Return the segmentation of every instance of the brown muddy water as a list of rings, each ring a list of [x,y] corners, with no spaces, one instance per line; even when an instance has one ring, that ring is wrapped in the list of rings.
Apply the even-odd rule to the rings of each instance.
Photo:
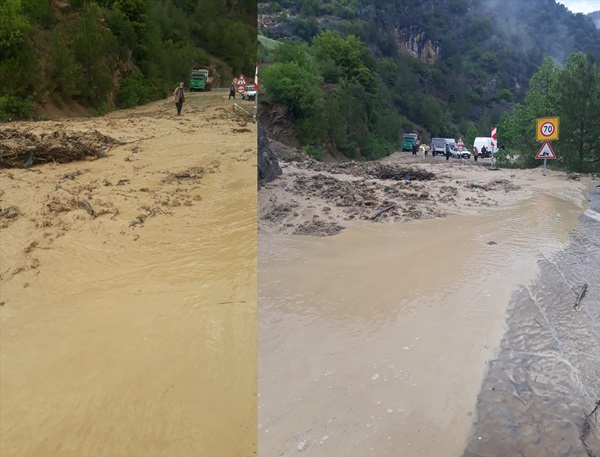
[[[356,225],[332,238],[312,238],[259,234],[259,454],[285,456],[301,452],[313,456],[345,455],[350,456],[458,456],[464,452],[473,422],[477,419],[476,401],[490,359],[494,358],[505,328],[505,313],[512,295],[519,285],[530,285],[538,272],[538,262],[549,258],[568,242],[568,232],[576,226],[583,209],[572,203],[543,194],[509,208],[474,216],[461,216],[391,225]]]
[[[256,312],[256,165],[256,130],[241,135],[230,135],[232,120],[212,120],[211,129],[194,132],[193,128],[213,114],[209,108],[179,119],[156,121],[153,113],[133,119],[156,134],[158,138],[140,142],[140,152],[131,155],[127,146],[111,152],[109,159],[15,171],[0,176],[4,191],[2,206],[16,205],[23,215],[1,231],[0,248],[2,257],[0,375],[0,453],[1,457],[80,456],[131,457],[169,456],[246,457],[256,455]],[[115,203],[120,212],[91,219],[85,211],[77,208],[54,215],[43,229],[33,223],[47,195],[58,195],[60,187],[75,192],[79,185],[92,190],[95,206],[101,199]],[[140,211],[139,206],[188,193],[202,196],[190,206],[165,207],[141,225],[131,226],[130,222]],[[207,172],[198,183],[163,184],[164,177],[192,166],[209,169],[216,158],[221,165],[214,173]],[[11,274],[5,270],[34,256],[38,267]],[[86,171],[71,181],[62,179],[62,175],[79,170]],[[102,186],[102,179],[115,183],[124,177],[129,181],[124,185]],[[38,246],[25,256],[22,249],[33,239]],[[95,119],[101,130],[110,118]],[[118,122],[129,126],[130,119]]]

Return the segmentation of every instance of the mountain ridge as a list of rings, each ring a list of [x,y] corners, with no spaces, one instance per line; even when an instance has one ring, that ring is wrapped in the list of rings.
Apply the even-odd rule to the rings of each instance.
[[[523,101],[528,89],[529,79],[539,68],[546,56],[550,56],[557,62],[564,63],[570,54],[580,50],[600,62],[600,32],[588,16],[573,13],[554,0],[533,0],[525,4],[517,0],[408,0],[382,1],[341,0],[320,2],[311,0],[270,2],[259,0],[259,31],[269,37],[283,41],[300,40],[310,44],[315,36],[324,30],[337,30],[344,36],[355,35],[364,42],[378,60],[392,59],[402,83],[391,83],[389,87],[396,111],[415,127],[424,126],[425,136],[466,135],[468,131],[487,136],[490,125],[496,125],[503,113],[511,112],[516,104]],[[432,112],[448,119],[440,122],[426,121]],[[405,122],[404,132],[410,129]]]

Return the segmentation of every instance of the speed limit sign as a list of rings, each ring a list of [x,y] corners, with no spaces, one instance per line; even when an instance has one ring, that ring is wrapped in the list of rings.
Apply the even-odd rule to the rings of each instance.
[[[559,117],[550,117],[546,118],[537,118],[536,139],[538,141],[551,141],[559,139]]]

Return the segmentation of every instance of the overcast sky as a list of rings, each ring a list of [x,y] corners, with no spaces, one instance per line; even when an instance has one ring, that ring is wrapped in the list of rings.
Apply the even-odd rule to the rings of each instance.
[[[600,0],[557,0],[557,3],[560,3],[564,5],[574,13],[588,13],[600,10]]]

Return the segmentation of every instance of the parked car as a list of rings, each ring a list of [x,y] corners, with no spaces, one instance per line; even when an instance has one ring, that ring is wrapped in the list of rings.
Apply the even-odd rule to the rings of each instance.
[[[453,158],[457,158],[470,159],[471,155],[469,151],[465,149],[464,148],[461,152],[456,146],[454,149],[451,149],[451,155]]]
[[[253,100],[255,99],[256,95],[256,90],[253,83],[245,87],[245,91],[242,95],[242,99]]]

